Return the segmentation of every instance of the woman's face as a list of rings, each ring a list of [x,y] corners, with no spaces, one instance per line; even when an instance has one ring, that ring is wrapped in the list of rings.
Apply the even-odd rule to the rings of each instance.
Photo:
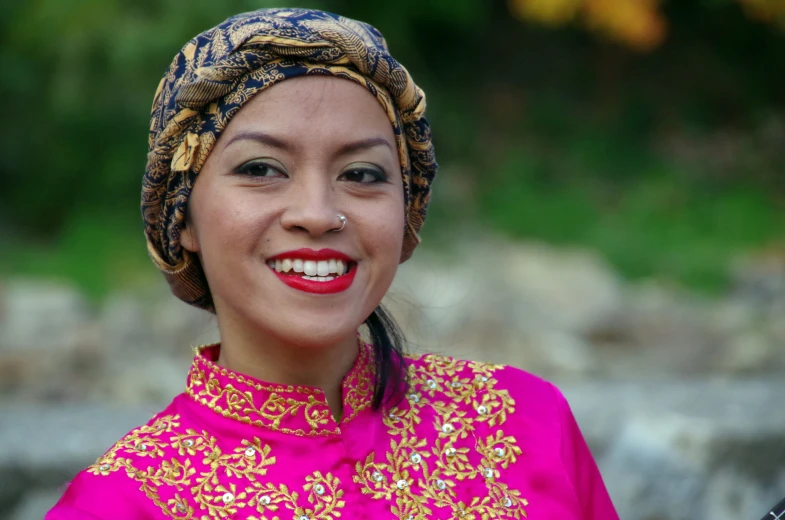
[[[378,101],[363,87],[348,80],[320,75],[286,80],[255,96],[234,116],[209,154],[189,199],[187,224],[180,241],[185,248],[200,255],[223,334],[227,327],[239,327],[243,334],[266,334],[278,340],[303,346],[329,345],[348,339],[380,302],[395,276],[402,246],[404,223],[404,208],[401,170],[391,123]],[[346,216],[345,228],[340,232],[341,223],[338,214]]]

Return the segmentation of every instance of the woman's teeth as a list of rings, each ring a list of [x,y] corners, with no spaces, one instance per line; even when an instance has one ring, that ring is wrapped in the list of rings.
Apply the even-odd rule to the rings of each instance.
[[[346,273],[348,269],[348,264],[341,260],[333,259],[325,261],[317,261],[297,259],[279,259],[272,261],[268,261],[268,266],[276,271],[280,273],[287,273],[291,271],[295,273],[302,273],[302,277],[306,279],[320,281],[330,281]]]

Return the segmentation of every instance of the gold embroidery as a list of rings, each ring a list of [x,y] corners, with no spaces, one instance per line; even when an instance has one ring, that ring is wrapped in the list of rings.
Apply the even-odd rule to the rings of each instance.
[[[244,423],[298,436],[320,436],[341,434],[339,426],[333,419],[323,392],[319,389],[299,386],[275,385],[264,384],[219,366],[207,359],[202,351],[215,345],[208,345],[195,348],[196,356],[189,376],[186,393],[199,403],[221,415]],[[371,405],[373,377],[373,363],[370,345],[359,342],[359,352],[353,368],[345,378],[342,386],[345,393],[343,397],[344,416],[340,424],[345,424]],[[307,430],[301,427],[302,421],[309,426]],[[227,384],[221,379],[232,381]]]
[[[255,405],[255,394],[251,391],[243,391],[230,384],[223,385],[214,375],[198,368],[192,372],[193,376],[186,392],[200,403],[217,412],[242,422],[298,435],[309,435],[329,433],[339,433],[336,428],[324,431],[319,427],[330,423],[330,412],[324,403],[316,400],[313,394],[309,394],[307,389],[288,387],[265,387],[252,383],[254,390],[270,392],[260,406]],[[302,416],[311,428],[310,432],[299,429],[281,427],[282,420],[300,415],[300,411]],[[301,400],[295,397],[285,397],[277,392],[285,393],[304,394],[306,400]],[[246,384],[243,377],[239,376],[237,378],[241,384]],[[224,406],[218,401],[226,401]]]
[[[256,438],[251,441],[245,441],[232,452],[224,454],[214,438],[206,433],[188,429],[178,434],[179,415],[159,417],[154,423],[134,430],[114,446],[87,470],[91,473],[105,476],[123,469],[129,477],[140,483],[140,489],[168,517],[179,520],[223,519],[233,517],[239,510],[250,508],[262,516],[248,516],[249,520],[268,520],[264,513],[276,511],[281,504],[294,513],[296,518],[306,517],[332,520],[340,516],[340,511],[345,505],[339,479],[328,473],[324,475],[317,471],[307,477],[303,488],[312,507],[303,507],[298,503],[299,495],[282,484],[262,483],[258,477],[266,475],[268,467],[277,462],[269,447]],[[184,461],[177,458],[165,459],[164,448],[173,448]],[[174,492],[173,498],[164,501],[161,496],[163,488]],[[198,469],[192,464],[192,459],[201,456],[203,467]],[[138,464],[152,463],[142,470]],[[206,515],[197,516],[197,511],[206,512]],[[191,497],[193,504],[185,497]]]
[[[521,453],[514,437],[506,436],[500,428],[484,438],[478,436],[477,425],[484,423],[489,427],[501,426],[514,410],[515,402],[506,390],[497,389],[493,373],[502,367],[430,355],[412,363],[409,371],[412,387],[407,396],[407,404],[390,411],[383,420],[393,438],[389,450],[381,461],[375,452],[370,453],[364,462],[358,462],[353,480],[361,486],[361,491],[375,499],[396,500],[392,510],[401,520],[425,519],[433,514],[433,508],[450,508],[454,518],[471,519],[513,518],[517,520],[526,517],[527,499],[521,498],[519,492],[498,481],[502,469],[507,469]],[[457,500],[456,486],[463,481],[484,481],[488,494],[481,498],[475,496],[468,504]],[[429,447],[423,439],[417,437],[417,429],[424,427],[420,411],[431,408],[436,416],[432,426],[438,432],[435,442]],[[474,413],[465,411],[458,405],[470,405]]]
[[[279,509],[281,504],[292,511],[296,519],[302,518],[332,520],[341,516],[339,510],[345,506],[345,501],[341,499],[344,493],[339,487],[340,481],[329,473],[324,476],[318,471],[307,477],[304,491],[309,492],[307,500],[314,507],[308,508],[297,506],[298,494],[293,492],[289,492],[286,486],[282,484],[276,487],[272,484],[268,484],[258,489],[251,503],[257,506],[260,513],[268,511],[275,512]],[[267,520],[263,514],[261,517],[249,516],[248,520]],[[273,520],[279,519],[276,515]]]
[[[371,452],[363,461],[356,462],[354,480],[362,494],[388,503],[393,515],[402,520],[426,519],[436,516],[476,520],[525,518],[528,501],[504,482],[504,474],[522,453],[514,436],[504,434],[502,428],[517,405],[506,389],[499,388],[494,373],[503,367],[426,355],[409,363],[410,388],[403,403],[384,413],[382,420],[391,438],[388,452]],[[317,471],[306,477],[301,490],[264,478],[276,460],[269,447],[256,437],[225,453],[215,438],[205,432],[182,428],[179,415],[169,415],[131,432],[88,469],[90,473],[107,476],[119,470],[138,483],[141,491],[169,518],[181,520],[229,519],[241,512],[251,520],[277,520],[283,512],[285,517],[338,520],[345,505],[344,492],[337,477]],[[335,422],[323,412],[328,410],[315,389],[263,384],[219,367],[200,354],[189,376],[188,394],[220,415],[280,432],[302,435],[328,435]],[[372,350],[364,344],[353,369],[344,380],[344,403],[347,421],[369,406],[372,389]],[[292,418],[303,421],[311,428],[311,433],[285,427]]]
[[[342,386],[346,393],[343,397],[344,416],[341,420],[341,424],[345,424],[351,420],[359,413],[367,408],[371,405],[371,398],[373,393],[374,373],[374,361],[372,353],[372,346],[361,341],[358,337],[361,347],[354,367],[343,381]],[[347,416],[346,409],[351,407],[351,411]]]

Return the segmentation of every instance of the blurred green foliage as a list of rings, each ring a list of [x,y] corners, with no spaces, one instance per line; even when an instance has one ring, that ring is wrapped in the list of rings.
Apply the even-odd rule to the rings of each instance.
[[[664,3],[661,10],[668,23],[667,41],[649,53],[634,52],[570,24],[557,30],[516,20],[505,3],[478,0],[367,2],[359,0],[298,1],[301,6],[327,9],[370,22],[382,30],[393,50],[428,94],[429,111],[442,170],[424,237],[432,242],[477,221],[509,236],[597,248],[629,277],[666,276],[706,290],[722,288],[732,256],[777,240],[785,220],[785,145],[785,35],[774,25],[748,19],[737,0],[702,0]],[[97,296],[115,286],[136,283],[139,277],[153,274],[147,265],[138,201],[146,150],[147,118],[154,89],[173,56],[190,37],[238,12],[290,2],[259,0],[136,0],[7,0],[0,5],[0,95],[5,102],[0,138],[0,272],[67,277]]]

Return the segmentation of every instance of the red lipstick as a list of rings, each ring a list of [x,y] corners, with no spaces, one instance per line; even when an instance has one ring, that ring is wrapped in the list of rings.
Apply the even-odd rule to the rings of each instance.
[[[303,278],[304,273],[298,273],[293,270],[283,273],[271,268],[273,272],[282,282],[295,289],[316,294],[332,294],[347,290],[353,282],[356,274],[356,262],[349,256],[336,250],[328,249],[315,250],[305,248],[278,254],[267,259],[268,262],[278,260],[290,260],[315,261],[340,260],[344,262],[348,271],[344,274],[339,276],[334,273],[329,274],[335,279],[328,281],[321,281]]]

